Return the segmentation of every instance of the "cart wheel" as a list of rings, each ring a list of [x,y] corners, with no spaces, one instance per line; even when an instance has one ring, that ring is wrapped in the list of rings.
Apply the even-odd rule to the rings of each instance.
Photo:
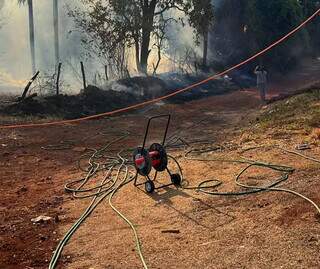
[[[153,193],[155,189],[155,185],[154,185],[153,181],[150,180],[146,182],[145,185],[145,189],[147,193]]]
[[[171,177],[171,182],[176,186],[181,186],[181,176],[178,174],[172,174]]]

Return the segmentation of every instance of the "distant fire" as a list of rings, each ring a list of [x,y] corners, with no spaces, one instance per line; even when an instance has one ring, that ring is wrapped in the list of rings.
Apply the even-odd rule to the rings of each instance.
[[[13,78],[11,74],[7,73],[6,71],[0,70],[0,85],[7,85],[9,86],[20,87],[24,86],[27,82],[27,80],[18,80]]]

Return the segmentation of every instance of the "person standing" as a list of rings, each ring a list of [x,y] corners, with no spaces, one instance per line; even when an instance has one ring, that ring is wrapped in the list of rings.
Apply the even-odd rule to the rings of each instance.
[[[257,87],[260,93],[260,97],[262,102],[265,103],[266,101],[267,82],[267,72],[263,66],[258,65],[255,69],[254,72],[256,74],[257,78]]]

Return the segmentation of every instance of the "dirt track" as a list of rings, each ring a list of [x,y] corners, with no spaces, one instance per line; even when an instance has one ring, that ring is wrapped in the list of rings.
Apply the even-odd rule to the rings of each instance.
[[[185,129],[181,136],[187,140],[206,138],[216,143],[231,142],[238,148],[221,154],[232,156],[251,143],[266,143],[276,140],[286,144],[290,147],[302,141],[306,135],[304,130],[285,137],[275,138],[268,134],[254,141],[243,138],[243,127],[253,121],[260,107],[256,92],[248,90],[178,105],[154,106],[141,112],[98,121],[89,121],[84,124],[0,132],[1,215],[0,220],[0,268],[46,268],[55,246],[72,223],[77,219],[88,204],[89,200],[74,200],[62,190],[64,183],[81,175],[74,163],[86,148],[101,147],[108,138],[98,134],[107,130],[118,131],[129,129],[135,135],[117,148],[139,145],[147,116],[163,113],[173,113],[172,131],[180,127]],[[142,241],[144,254],[150,268],[320,268],[320,246],[319,219],[311,205],[292,195],[280,193],[265,193],[246,197],[230,198],[213,197],[192,192],[187,192],[171,188],[150,197],[129,184],[115,199],[114,204],[135,223]],[[132,232],[127,226],[104,202],[74,236],[63,253],[59,268],[142,268],[136,252]],[[247,153],[247,157],[291,165],[298,169],[284,186],[299,191],[320,204],[318,167],[308,161],[276,151],[266,150]],[[233,179],[242,166],[217,163],[206,164],[193,161],[187,161],[180,158],[187,180],[193,185],[207,178],[218,178],[225,182],[221,190],[234,190]],[[56,144],[67,140],[73,143],[70,149],[53,151],[40,148],[47,145]],[[33,225],[30,219],[40,215],[48,215],[54,218],[50,223]],[[249,176],[270,177],[269,171],[252,170]],[[187,129],[192,123],[201,121],[201,126],[195,129]],[[308,154],[320,157],[320,149],[314,148]],[[177,234],[161,233],[167,229],[180,230]],[[174,151],[174,156],[182,156],[182,151]]]

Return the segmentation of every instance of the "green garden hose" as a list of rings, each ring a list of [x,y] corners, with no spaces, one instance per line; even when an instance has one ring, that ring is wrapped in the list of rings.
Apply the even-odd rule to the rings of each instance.
[[[147,269],[148,267],[142,252],[141,243],[135,225],[121,212],[113,205],[112,200],[119,191],[122,188],[132,181],[134,177],[134,168],[128,158],[122,156],[124,152],[130,152],[129,149],[118,152],[117,156],[111,156],[108,151],[111,145],[121,141],[130,134],[127,133],[112,141],[100,149],[91,149],[80,158],[78,164],[80,170],[86,172],[85,177],[70,182],[65,185],[65,190],[72,193],[75,198],[92,198],[91,202],[84,212],[68,231],[58,245],[49,264],[49,269],[54,269],[65,246],[76,231],[91,213],[95,210],[97,206],[107,198],[110,206],[129,226],[133,232],[139,257],[144,268]],[[279,187],[278,186],[289,178],[289,177],[295,170],[293,167],[250,160],[241,157],[238,159],[214,158],[205,158],[200,156],[204,153],[222,151],[225,147],[218,145],[211,145],[206,148],[198,149],[194,148],[185,152],[184,158],[187,160],[205,162],[223,162],[239,164],[247,164],[235,178],[235,184],[245,189],[237,192],[220,192],[215,189],[224,184],[219,179],[212,179],[203,181],[197,186],[187,186],[186,181],[183,177],[183,170],[176,158],[170,155],[167,156],[174,161],[181,175],[183,181],[182,190],[194,190],[208,195],[227,196],[233,196],[248,195],[261,192],[272,191],[277,191],[290,193],[302,198],[312,204],[320,215],[320,210],[317,204],[310,199],[295,191]],[[281,175],[270,184],[263,186],[252,186],[240,182],[240,179],[248,169],[253,167],[260,167],[279,172]],[[320,163],[318,159],[304,155],[298,152],[276,147],[283,151],[315,162]],[[175,143],[183,143],[183,147],[188,147],[192,144],[178,137],[172,138],[168,147],[175,148]],[[106,172],[100,183],[94,185],[94,179],[102,172]],[[86,159],[88,164],[87,168],[83,168],[80,161]],[[211,144],[208,140],[205,144]],[[257,148],[262,148],[262,145]]]

